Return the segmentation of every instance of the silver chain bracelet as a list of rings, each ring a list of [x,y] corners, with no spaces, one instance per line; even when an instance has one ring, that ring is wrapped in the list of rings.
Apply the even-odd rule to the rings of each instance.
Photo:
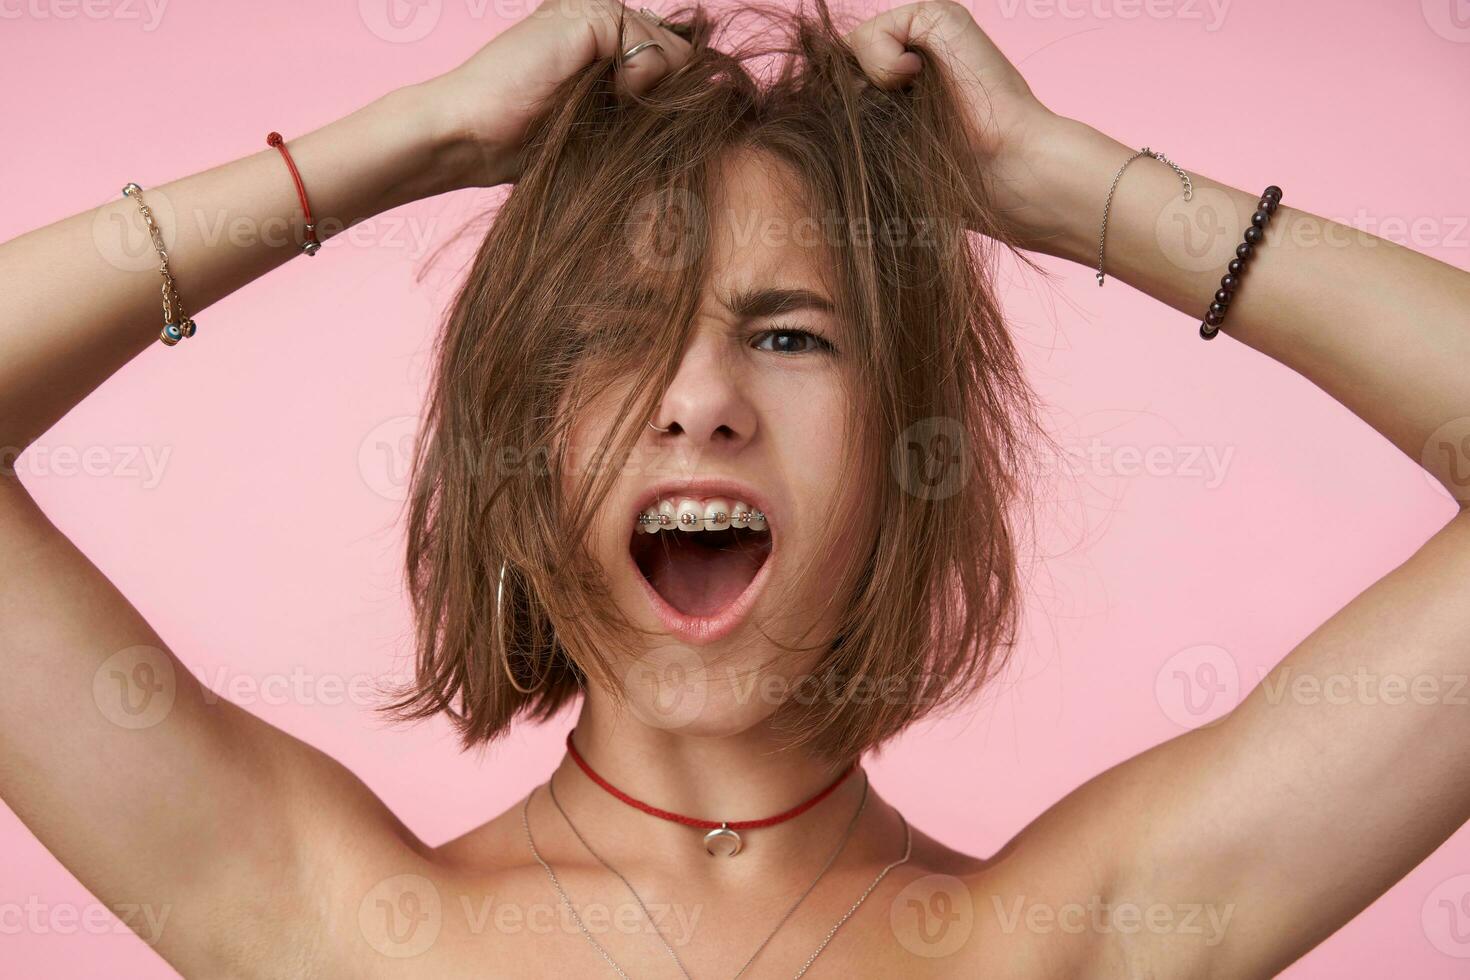
[[[1115,190],[1124,172],[1133,161],[1143,156],[1148,156],[1166,164],[1174,170],[1183,183],[1185,201],[1192,201],[1192,181],[1186,172],[1161,152],[1152,151],[1149,147],[1144,147],[1126,160],[1114,175],[1108,193],[1103,213],[1098,252],[1098,269],[1096,276],[1099,287],[1103,285],[1105,280],[1104,261],[1106,234],[1111,205]]]

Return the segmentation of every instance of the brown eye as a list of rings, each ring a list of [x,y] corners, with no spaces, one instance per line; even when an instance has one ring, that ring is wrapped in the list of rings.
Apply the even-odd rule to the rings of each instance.
[[[755,349],[784,354],[797,354],[815,352],[835,352],[834,346],[824,338],[809,331],[797,329],[773,329],[758,334],[754,343]]]

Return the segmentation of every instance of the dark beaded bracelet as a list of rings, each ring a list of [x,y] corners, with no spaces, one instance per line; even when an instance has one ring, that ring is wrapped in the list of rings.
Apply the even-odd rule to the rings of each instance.
[[[1245,229],[1242,243],[1237,246],[1234,259],[1229,262],[1227,274],[1220,279],[1220,284],[1200,326],[1200,336],[1206,340],[1213,339],[1218,333],[1235,291],[1239,288],[1257,245],[1263,241],[1265,229],[1279,206],[1282,195],[1281,189],[1275,185],[1270,185],[1263,191],[1249,226]]]

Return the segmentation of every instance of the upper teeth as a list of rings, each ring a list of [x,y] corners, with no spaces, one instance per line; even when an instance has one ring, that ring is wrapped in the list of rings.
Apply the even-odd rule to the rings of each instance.
[[[767,529],[765,514],[740,501],[731,501],[721,498],[702,500],[691,498],[681,498],[677,502],[665,499],[646,509],[637,516],[637,532],[653,534],[663,530],[723,530],[733,527],[762,531]]]

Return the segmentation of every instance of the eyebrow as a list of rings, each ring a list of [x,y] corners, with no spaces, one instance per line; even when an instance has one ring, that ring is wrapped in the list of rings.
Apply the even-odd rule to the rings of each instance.
[[[828,313],[835,312],[834,304],[822,294],[806,288],[744,287],[736,290],[728,297],[721,297],[721,302],[730,310],[743,318],[756,319],[804,309]]]

